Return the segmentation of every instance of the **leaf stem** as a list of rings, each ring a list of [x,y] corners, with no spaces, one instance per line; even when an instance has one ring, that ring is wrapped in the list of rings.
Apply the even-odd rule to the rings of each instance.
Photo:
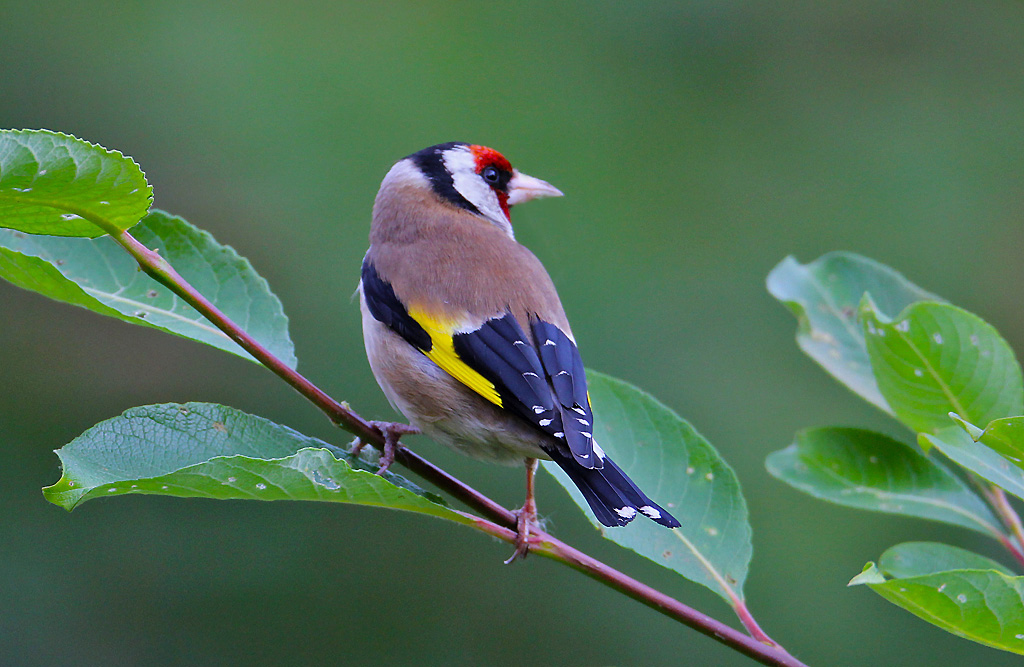
[[[736,612],[752,636],[746,635],[706,615],[659,591],[639,582],[541,531],[537,546],[531,545],[531,551],[563,563],[648,606],[764,664],[782,667],[806,667],[769,638],[758,626],[741,600],[734,600]],[[367,442],[379,447],[384,445],[382,433],[345,404],[337,401],[272,354],[231,320],[192,286],[157,252],[148,248],[129,233],[103,226],[105,231],[133,257],[145,273],[174,292],[249,353],[325,413],[332,422]],[[405,447],[399,447],[395,460],[488,518],[468,515],[477,529],[508,542],[515,542],[516,517],[512,512]]]
[[[985,495],[1016,541],[1010,537],[1002,536],[999,541],[1007,548],[1020,564],[1024,566],[1024,527],[1019,516],[1009,501],[1003,489],[993,483],[985,492]]]

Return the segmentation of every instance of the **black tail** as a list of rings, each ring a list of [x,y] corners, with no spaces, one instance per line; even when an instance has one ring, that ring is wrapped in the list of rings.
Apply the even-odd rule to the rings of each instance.
[[[603,457],[604,468],[584,468],[571,456],[564,455],[552,449],[548,453],[554,461],[570,478],[581,492],[600,523],[609,527],[627,525],[639,512],[661,525],[671,528],[679,527],[680,523],[670,514],[647,497],[610,458]]]

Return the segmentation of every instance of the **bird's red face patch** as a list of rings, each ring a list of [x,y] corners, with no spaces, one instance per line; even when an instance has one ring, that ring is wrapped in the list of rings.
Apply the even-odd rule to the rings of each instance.
[[[469,149],[475,159],[476,173],[482,177],[490,184],[496,195],[506,219],[510,219],[507,185],[513,171],[510,162],[499,152],[491,148],[479,145],[470,145]],[[498,174],[498,180],[493,181],[487,177],[493,172]]]
[[[485,168],[492,165],[501,171],[512,172],[512,167],[508,160],[499,152],[491,148],[478,145],[470,145],[469,149],[474,156],[476,161],[476,170],[478,174]]]

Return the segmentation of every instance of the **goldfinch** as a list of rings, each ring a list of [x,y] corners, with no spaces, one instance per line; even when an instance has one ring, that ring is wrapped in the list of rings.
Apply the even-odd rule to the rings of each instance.
[[[623,527],[640,513],[671,529],[680,523],[645,495],[602,450],[593,437],[594,422],[582,360],[552,280],[538,259],[515,239],[510,219],[510,207],[536,198],[563,195],[556,187],[515,170],[503,155],[487,147],[455,142],[430,146],[397,162],[386,175],[374,202],[369,247],[362,264],[359,292],[365,348],[373,374],[392,405],[426,436],[473,457],[508,464],[526,461],[528,497],[519,513],[515,559],[528,553],[530,528],[537,524],[533,482],[537,459],[552,459],[579,488],[600,524]]]

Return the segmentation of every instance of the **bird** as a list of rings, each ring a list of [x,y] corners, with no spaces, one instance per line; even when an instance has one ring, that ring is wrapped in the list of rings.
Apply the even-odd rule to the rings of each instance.
[[[509,209],[533,199],[562,196],[562,192],[545,181],[519,172],[499,151],[477,144],[450,142],[427,147],[396,162],[386,174],[374,201],[368,248],[362,263],[359,292],[365,350],[374,376],[392,406],[406,417],[410,425],[373,422],[384,436],[389,466],[399,435],[416,431],[472,457],[506,465],[526,464],[526,500],[517,514],[515,551],[507,563],[528,555],[531,533],[539,530],[533,482],[538,459],[553,460],[578,487],[598,521],[606,527],[624,526],[640,514],[670,529],[681,524],[642,492],[594,440],[594,418],[582,359],[552,279],[534,253],[516,241]]]

